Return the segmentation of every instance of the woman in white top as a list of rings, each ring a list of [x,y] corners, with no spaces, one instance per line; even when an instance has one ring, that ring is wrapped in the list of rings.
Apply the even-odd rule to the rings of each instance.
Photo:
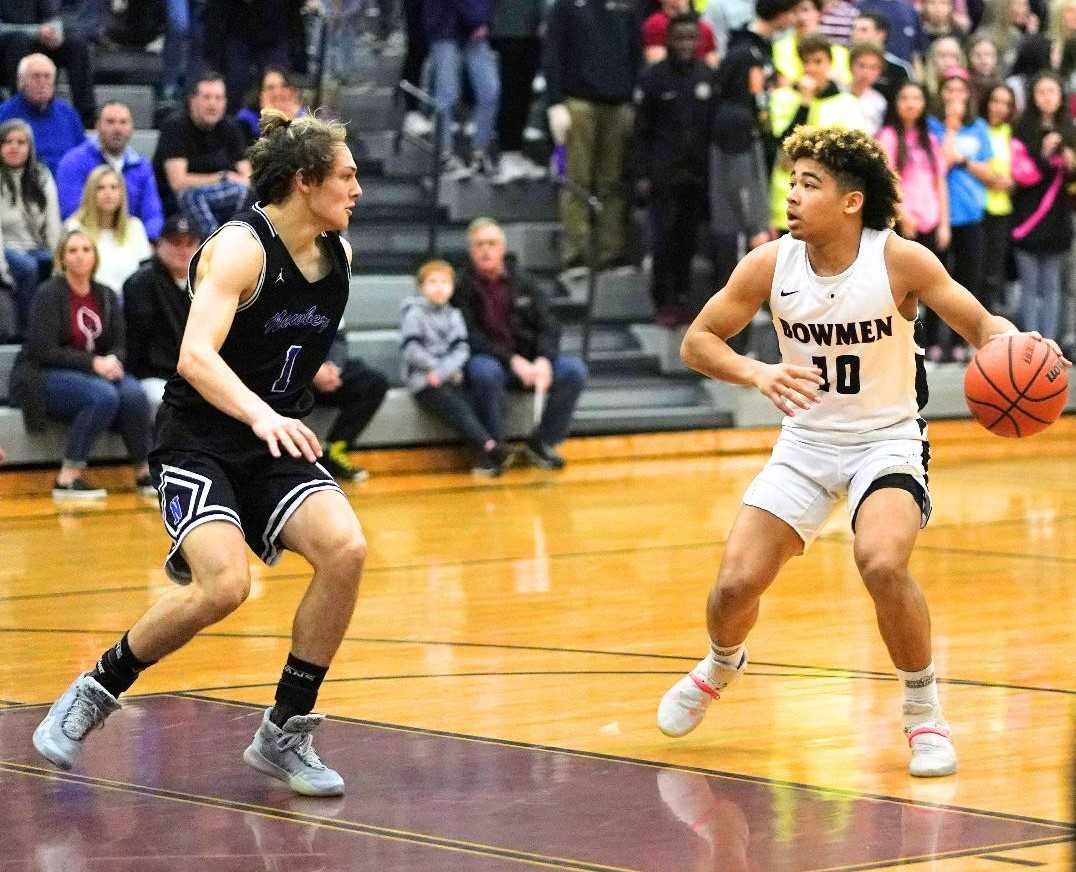
[[[128,213],[126,192],[123,178],[111,166],[101,165],[91,172],[84,188],[80,207],[68,220],[67,229],[81,229],[95,241],[99,254],[99,264],[94,278],[120,295],[127,278],[137,270],[141,262],[152,256],[152,250],[141,219]]]
[[[61,223],[56,186],[49,169],[37,160],[33,132],[27,123],[20,119],[11,119],[0,124],[0,235],[4,257],[0,259],[0,279],[14,287],[20,330],[25,327],[32,300],[39,283],[50,275],[53,255],[61,233]]]

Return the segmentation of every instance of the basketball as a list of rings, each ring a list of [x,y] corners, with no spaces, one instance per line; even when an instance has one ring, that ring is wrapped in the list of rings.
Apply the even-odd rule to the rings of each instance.
[[[987,429],[1000,436],[1021,438],[1039,433],[1056,420],[1066,404],[1068,393],[1068,374],[1060,358],[1047,343],[1028,334],[1013,334],[993,340],[978,350],[965,373],[964,388],[967,405],[975,419]]]

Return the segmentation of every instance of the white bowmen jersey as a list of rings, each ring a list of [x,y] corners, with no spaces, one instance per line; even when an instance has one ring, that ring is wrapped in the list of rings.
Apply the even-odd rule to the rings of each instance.
[[[781,237],[769,301],[783,362],[794,365],[816,366],[822,370],[821,401],[808,410],[796,408],[794,415],[784,417],[782,425],[792,435],[843,443],[895,438],[922,438],[918,420],[914,323],[900,314],[893,299],[883,251],[890,232],[863,228],[858,255],[852,265],[837,276],[817,276],[811,267],[805,243],[788,235]]]

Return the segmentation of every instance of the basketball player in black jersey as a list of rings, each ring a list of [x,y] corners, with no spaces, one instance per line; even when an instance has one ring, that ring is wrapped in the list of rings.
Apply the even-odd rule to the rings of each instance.
[[[366,552],[364,536],[355,515],[330,474],[316,461],[322,452],[315,434],[300,420],[313,406],[312,380],[327,355],[347,301],[351,249],[342,234],[361,191],[343,126],[309,116],[290,121],[281,113],[268,109],[262,116],[262,136],[249,150],[258,204],[227,222],[205,241],[191,262],[189,287],[192,301],[176,374],[169,380],[157,422],[158,442],[151,456],[165,527],[173,542],[165,566],[171,578],[182,586],[160,598],[94,666],[74,681],[33,734],[36,749],[64,770],[75,764],[84,736],[120,706],[117,697],[132,685],[139,673],[239,607],[250,591],[247,546],[272,565],[285,547],[305,556],[315,572],[294,618],[292,646],[275,697],[243,759],[254,768],[288,783],[298,793],[322,796],[343,794],[343,779],[319,761],[310,736],[322,717],[311,714],[321,682],[351,619]]]

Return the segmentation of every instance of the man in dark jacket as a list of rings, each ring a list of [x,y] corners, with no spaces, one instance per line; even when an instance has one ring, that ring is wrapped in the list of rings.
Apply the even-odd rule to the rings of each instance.
[[[625,198],[621,180],[626,139],[630,126],[630,104],[642,58],[641,17],[637,0],[556,0],[551,10],[545,46],[544,66],[549,106],[548,115],[551,134],[557,144],[566,146],[566,174],[573,182],[596,195],[604,205],[595,228],[590,228],[586,205],[566,189],[561,192],[560,213],[563,230],[560,257],[565,268],[582,265],[591,231],[597,233],[599,265],[614,265],[625,258]]]
[[[198,230],[184,217],[175,214],[165,222],[156,249],[156,255],[125,281],[123,292],[127,345],[127,368],[142,383],[154,415],[162,400],[166,380],[176,372],[181,340],[190,305],[188,290],[188,269],[190,261],[202,240]]]
[[[453,301],[465,317],[472,354],[465,371],[479,417],[489,434],[500,443],[504,441],[504,401],[507,388],[531,389],[546,398],[540,419],[525,443],[527,455],[534,464],[546,469],[560,469],[565,461],[553,448],[567,437],[574,410],[588,375],[584,362],[577,358],[559,353],[559,330],[543,293],[524,276],[506,266],[506,240],[502,228],[490,218],[480,218],[473,221],[468,231],[470,264],[459,276]]]
[[[635,136],[637,187],[641,196],[649,197],[653,236],[652,247],[653,261],[651,287],[658,323],[669,327],[692,320],[685,303],[691,284],[691,264],[697,248],[697,232],[704,213],[708,154],[713,103],[712,70],[695,56],[699,38],[698,20],[689,13],[672,18],[667,31],[668,57],[644,71],[636,97]]]

